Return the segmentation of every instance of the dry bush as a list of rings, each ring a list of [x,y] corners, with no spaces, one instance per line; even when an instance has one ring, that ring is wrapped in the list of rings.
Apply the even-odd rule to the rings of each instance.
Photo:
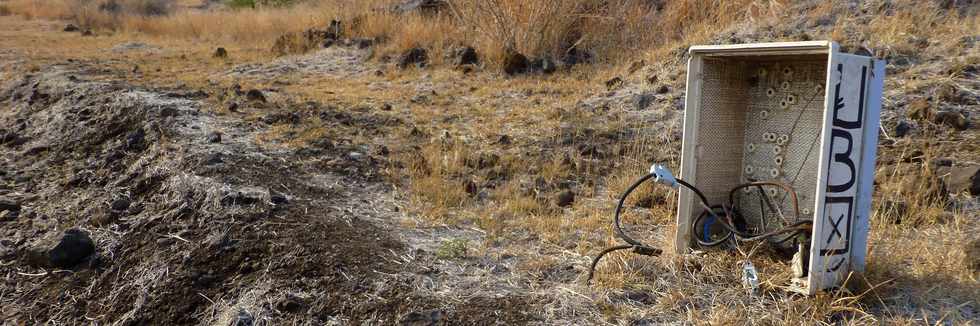
[[[69,19],[74,16],[76,8],[76,0],[13,0],[5,4],[12,14],[20,15],[28,19]]]

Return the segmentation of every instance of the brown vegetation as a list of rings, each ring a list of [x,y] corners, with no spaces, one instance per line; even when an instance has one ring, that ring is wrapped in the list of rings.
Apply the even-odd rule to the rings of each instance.
[[[242,83],[246,86],[279,88],[299,100],[315,100],[358,113],[391,104],[382,115],[405,122],[385,130],[384,135],[341,134],[318,119],[274,126],[258,137],[261,142],[286,144],[296,150],[317,146],[326,138],[344,137],[385,147],[391,154],[383,173],[398,189],[416,226],[443,225],[481,230],[483,241],[444,240],[438,254],[448,261],[472,254],[521,256],[517,282],[544,293],[546,307],[535,310],[549,321],[661,322],[681,320],[719,324],[772,323],[972,323],[980,288],[966,245],[978,237],[976,198],[948,192],[943,183],[949,172],[933,164],[938,158],[976,164],[980,157],[977,128],[958,130],[928,116],[912,117],[904,113],[918,100],[929,110],[978,111],[977,6],[950,1],[871,1],[854,4],[818,1],[739,0],[731,1],[460,0],[437,15],[383,11],[392,1],[322,0],[281,7],[250,9],[177,10],[168,15],[110,14],[92,4],[80,8],[75,1],[10,0],[0,6],[29,18],[69,19],[88,27],[116,33],[113,40],[154,40],[188,53],[191,61],[172,55],[140,63],[147,72],[159,67],[163,72],[146,74],[141,83],[179,82],[195,85]],[[849,51],[868,51],[889,61],[883,121],[888,135],[901,120],[917,126],[913,137],[882,136],[868,273],[854,282],[870,286],[801,298],[783,290],[790,277],[786,262],[758,252],[711,252],[702,257],[641,257],[615,254],[601,265],[596,287],[580,287],[587,258],[614,240],[609,221],[615,198],[654,161],[677,167],[686,48],[692,44],[795,40],[833,39]],[[583,65],[552,76],[504,78],[490,72],[464,76],[448,69],[396,70],[379,63],[376,76],[310,76],[301,72],[265,78],[227,78],[227,64],[259,64],[272,58],[268,50],[282,35],[297,35],[313,27],[326,28],[331,20],[341,20],[345,35],[378,40],[373,56],[376,60],[422,46],[437,66],[458,46],[473,46],[491,71],[498,71],[508,50],[559,60],[574,50],[589,53],[595,65]],[[625,221],[633,231],[659,247],[669,247],[676,193],[661,187],[645,186],[631,199]],[[763,275],[763,296],[745,296],[737,274],[743,260],[752,260]],[[210,60],[212,48],[197,43],[228,45],[230,60]],[[654,96],[651,104],[641,107],[633,101],[638,96]],[[644,300],[623,299],[635,292],[651,294]],[[621,78],[608,89],[602,83],[613,77]],[[225,114],[226,98],[215,99]],[[276,109],[297,110],[293,102]]]

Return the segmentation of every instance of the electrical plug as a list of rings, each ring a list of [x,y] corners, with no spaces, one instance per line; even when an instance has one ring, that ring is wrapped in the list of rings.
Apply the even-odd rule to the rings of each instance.
[[[669,169],[663,165],[659,164],[653,164],[650,169],[650,174],[654,175],[654,181],[668,186],[674,188],[678,188],[679,184]]]

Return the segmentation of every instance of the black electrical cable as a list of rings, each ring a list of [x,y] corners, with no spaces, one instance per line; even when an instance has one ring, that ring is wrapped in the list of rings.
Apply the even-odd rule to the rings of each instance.
[[[621,245],[612,247],[605,249],[601,252],[593,259],[586,283],[590,283],[593,277],[595,269],[600,259],[607,254],[618,250],[633,249],[633,252],[641,255],[656,256],[661,254],[663,250],[647,246],[629,236],[623,231],[620,223],[622,210],[626,199],[630,194],[644,182],[656,176],[657,175],[651,173],[643,176],[632,184],[621,196],[617,205],[614,216],[614,231],[619,238],[628,243],[628,245]]]
[[[678,184],[687,188],[697,195],[704,209],[702,213],[693,222],[695,226],[702,219],[710,215],[715,218],[715,222],[720,224],[729,232],[726,236],[717,240],[709,241],[696,237],[697,242],[703,246],[714,246],[719,245],[734,238],[741,241],[756,241],[787,233],[793,233],[788,236],[773,243],[781,243],[787,241],[812,228],[812,220],[801,220],[799,214],[798,198],[793,188],[783,183],[777,182],[752,182],[738,185],[729,192],[729,206],[721,205],[720,207],[724,214],[724,219],[720,218],[714,211],[715,207],[711,206],[703,192],[687,182],[680,179],[675,179]],[[738,189],[749,187],[757,187],[761,190],[766,185],[783,187],[791,196],[796,216],[796,222],[782,228],[758,234],[751,234],[738,230],[733,224],[732,218],[734,206],[734,195]],[[621,213],[626,200],[630,194],[644,182],[656,177],[656,174],[651,173],[643,176],[632,184],[621,196],[617,205],[614,216],[614,228],[615,234],[628,244],[609,247],[600,252],[592,261],[586,283],[590,283],[594,275],[595,269],[601,258],[614,251],[630,249],[635,253],[650,256],[659,256],[663,250],[648,246],[626,234],[621,227]]]
[[[626,242],[635,246],[642,246],[642,243],[630,237],[622,230],[620,221],[621,217],[621,213],[627,196],[631,193],[644,182],[656,176],[651,173],[642,177],[636,181],[622,194],[615,211],[614,220],[614,228],[617,235]]]
[[[795,215],[796,221],[800,221],[800,216],[798,198],[794,189],[790,186],[784,183],[772,181],[758,181],[756,182],[751,182],[738,185],[731,189],[729,193],[729,205],[734,206],[735,201],[734,198],[738,190],[747,187],[776,186],[783,188],[791,197]]]

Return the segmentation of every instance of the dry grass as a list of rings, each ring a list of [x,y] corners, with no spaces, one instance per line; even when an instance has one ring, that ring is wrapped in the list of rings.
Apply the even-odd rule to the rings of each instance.
[[[795,5],[783,0],[745,0],[718,2],[687,0],[662,3],[634,0],[601,1],[595,0],[534,0],[454,1],[451,11],[436,15],[397,14],[377,9],[389,6],[394,0],[326,0],[306,2],[290,7],[263,7],[259,9],[181,10],[169,15],[147,14],[174,7],[166,0],[119,0],[123,13],[111,13],[99,9],[100,1],[84,2],[77,0],[12,0],[6,5],[10,12],[32,18],[73,19],[88,27],[162,37],[229,41],[243,44],[268,46],[279,35],[324,26],[334,19],[344,22],[346,32],[352,36],[384,40],[383,53],[398,54],[412,47],[429,48],[437,62],[456,46],[475,46],[490,65],[499,65],[507,49],[513,49],[532,57],[562,58],[574,49],[591,53],[594,61],[615,63],[630,62],[645,52],[654,61],[665,60],[672,52],[689,44],[710,42],[722,33],[777,25],[802,13],[811,22],[830,17],[836,21],[828,36],[840,40],[858,40],[859,44],[876,49],[878,56],[912,55],[928,44],[929,38],[938,35],[967,35],[977,27],[976,15],[952,14],[932,2],[904,2],[880,6],[866,5],[867,10],[881,12],[869,20],[854,20],[850,8],[829,3]],[[777,33],[776,39],[792,39],[798,36]]]
[[[450,13],[435,16],[403,15],[371,11],[389,1],[330,0],[296,7],[252,10],[180,11],[165,17],[127,16],[95,19],[90,24],[137,37],[148,36],[182,41],[213,40],[251,48],[268,47],[276,37],[340,19],[349,35],[382,39],[381,54],[396,54],[412,47],[426,47],[437,64],[453,46],[474,45],[491,66],[498,64],[505,48],[514,48],[533,57],[559,57],[572,46],[592,51],[597,59],[617,66],[584,67],[552,77],[499,79],[482,74],[465,78],[444,70],[392,72],[384,77],[365,77],[366,82],[388,82],[383,92],[366,91],[363,80],[309,79],[286,90],[327,103],[359,104],[361,100],[390,101],[404,107],[405,128],[397,129],[385,140],[393,152],[388,180],[404,188],[411,214],[434,224],[473,225],[486,232],[485,247],[500,246],[527,258],[519,273],[541,275],[563,264],[583,265],[600,248],[616,242],[609,224],[616,197],[654,161],[677,166],[679,125],[669,124],[682,114],[671,106],[681,95],[672,95],[643,112],[613,107],[578,105],[593,94],[607,93],[599,81],[620,72],[624,65],[642,58],[651,63],[644,73],[660,76],[652,86],[669,85],[675,89],[683,85],[683,50],[691,44],[728,42],[732,40],[798,40],[801,32],[814,39],[831,38],[849,47],[866,46],[890,60],[938,61],[941,68],[955,60],[965,67],[978,59],[958,42],[978,30],[977,16],[944,10],[933,2],[895,1],[883,6],[863,5],[866,13],[842,3],[809,1],[669,1],[660,9],[645,1],[533,0],[459,1]],[[934,133],[921,136],[927,141],[898,144],[881,152],[883,157],[897,158],[880,166],[867,279],[875,287],[867,291],[843,291],[807,298],[791,295],[782,288],[790,279],[786,262],[764,254],[712,252],[698,259],[678,257],[647,258],[617,253],[601,264],[595,288],[583,288],[577,278],[559,285],[529,280],[536,290],[568,299],[553,310],[554,316],[579,315],[585,310],[602,314],[596,321],[619,323],[641,320],[721,324],[926,323],[969,324],[980,290],[962,248],[977,232],[976,213],[932,195],[936,171],[926,163],[936,157],[956,155],[966,162],[978,160],[977,152],[927,144],[946,135]],[[647,242],[669,249],[676,194],[661,187],[645,186],[629,201],[625,224]],[[974,88],[957,77],[941,76],[914,65],[907,71],[889,72],[886,88],[902,93],[886,99],[886,106],[909,94],[927,96],[944,86]],[[68,18],[78,14],[53,2],[43,7],[32,1],[19,0],[5,3],[13,13],[38,18]],[[752,260],[764,277],[762,296],[745,296],[736,273],[744,260]],[[270,140],[292,133],[297,148],[324,136],[326,130],[313,121],[307,125],[273,130]],[[409,103],[421,78],[439,87],[428,104]],[[638,305],[615,298],[627,289],[655,294],[654,304]],[[571,207],[556,207],[555,198],[564,189],[577,194]],[[922,160],[902,161],[903,152],[924,151]],[[502,134],[512,138],[511,145],[497,142]],[[589,145],[602,151],[600,156],[589,153]]]

